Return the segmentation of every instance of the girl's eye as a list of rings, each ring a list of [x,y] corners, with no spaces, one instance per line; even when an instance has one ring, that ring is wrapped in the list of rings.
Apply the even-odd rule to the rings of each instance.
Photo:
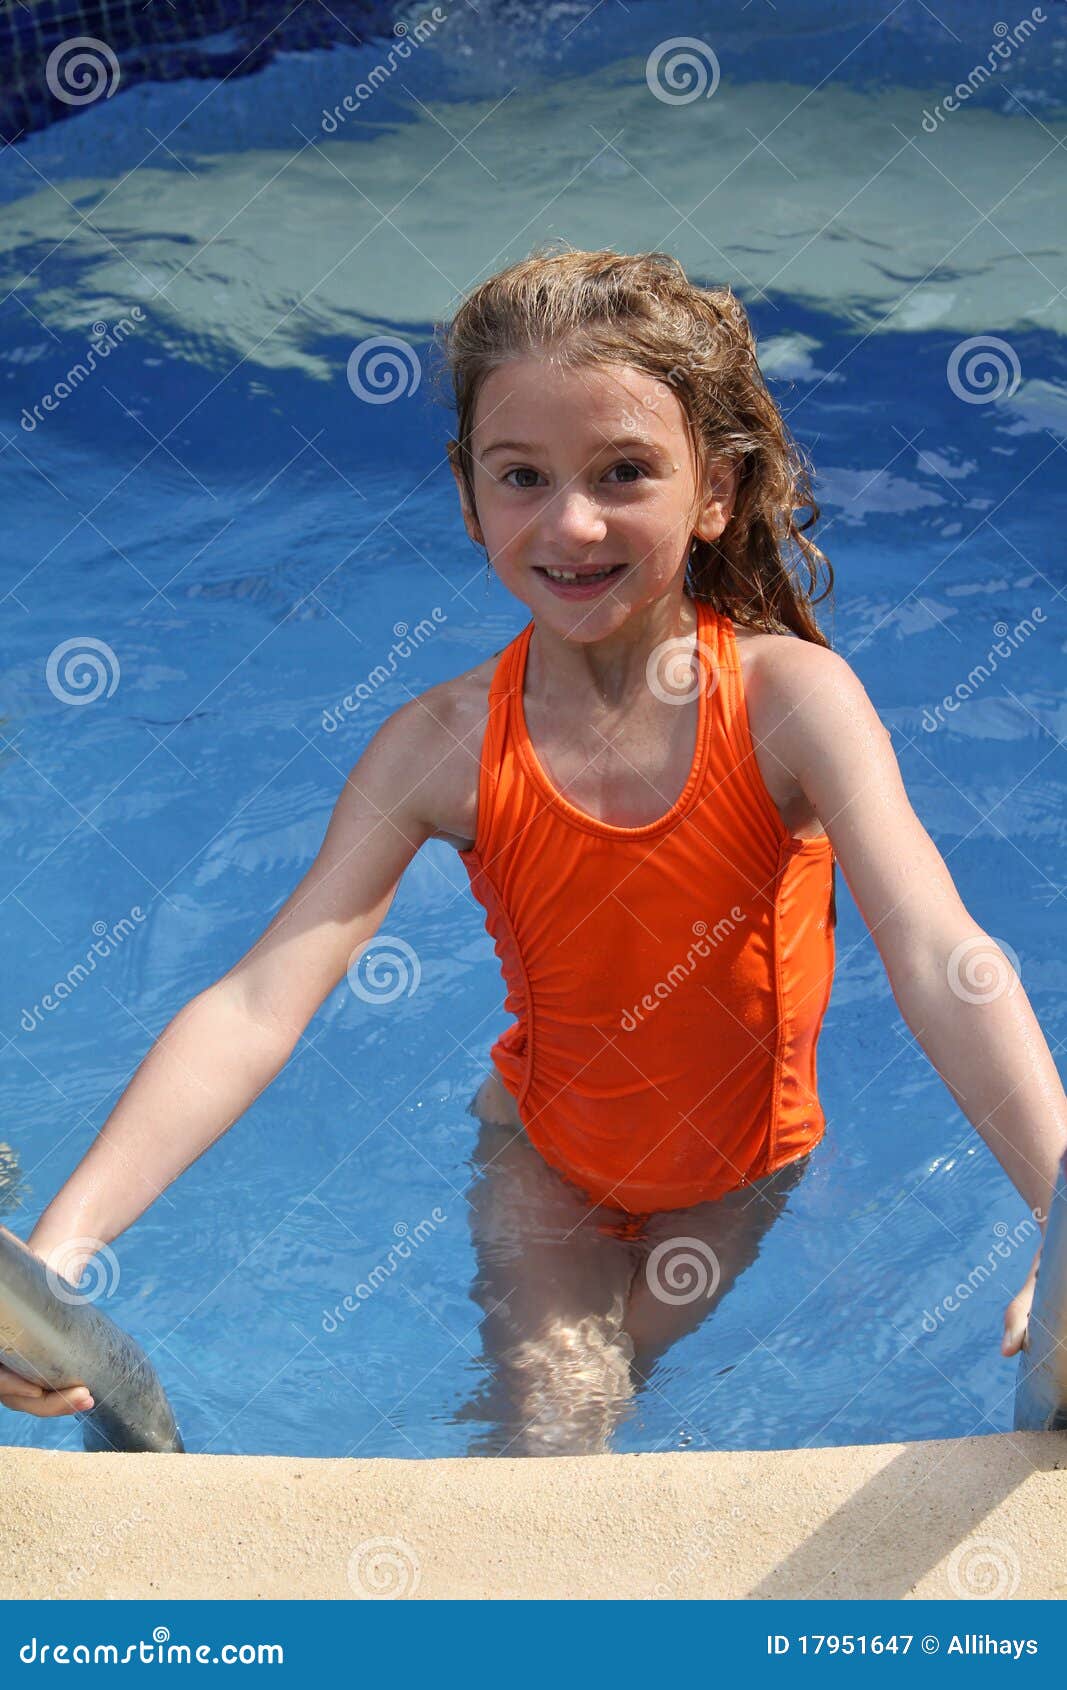
[[[613,470],[633,471],[636,478],[647,474],[642,467],[629,461],[622,461],[612,466]],[[503,481],[508,482],[509,477],[513,475],[528,475],[536,478],[539,473],[526,466],[519,466],[504,473]],[[528,482],[522,484],[508,483],[518,486],[518,490],[531,490],[532,484]],[[633,480],[627,479],[625,482],[615,483],[619,485],[634,485]]]

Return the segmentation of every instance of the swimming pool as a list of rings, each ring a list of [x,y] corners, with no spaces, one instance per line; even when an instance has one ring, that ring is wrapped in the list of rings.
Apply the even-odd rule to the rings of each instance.
[[[432,403],[425,337],[457,293],[540,238],[673,251],[697,279],[734,285],[751,313],[774,390],[813,461],[838,591],[824,628],[862,678],[893,737],[908,790],[975,919],[1008,946],[1054,1052],[1063,1045],[1063,564],[1054,517],[1066,427],[1064,240],[1053,197],[1066,114],[1062,9],[1057,5],[950,110],[944,98],[1005,39],[989,6],[870,6],[793,8],[689,6],[491,7],[457,11],[387,71],[389,41],[287,47],[248,76],[137,82],[25,136],[4,154],[1,339],[5,553],[3,908],[5,1139],[22,1163],[22,1206],[6,1217],[23,1236],[77,1161],[165,1021],[242,953],[311,862],[344,776],[377,725],[407,697],[499,650],[526,622],[466,540],[442,450],[450,419]],[[473,1428],[463,1413],[483,1384],[467,1197],[477,1125],[466,1109],[505,1017],[495,956],[456,854],[434,841],[412,863],[381,932],[397,943],[400,971],[359,992],[342,982],[273,1087],[114,1247],[121,1272],[104,1306],[151,1351],[192,1451],[421,1457],[465,1454]],[[998,1357],[1002,1309],[1024,1279],[1037,1242],[1022,1202],[900,1021],[875,946],[840,879],[836,980],[819,1051],[828,1133],[754,1263],[709,1320],[668,1354],[611,1441],[617,1451],[795,1446],[938,1437],[1010,1428],[1016,1363]],[[659,44],[686,35],[711,45],[718,85],[692,99],[657,98],[646,71]],[[3,1442],[79,1448],[76,1423],[6,1416]],[[377,335],[404,342],[387,403],[353,351]],[[86,695],[63,647],[87,642],[98,672]],[[111,344],[87,379],[60,386],[93,342]]]

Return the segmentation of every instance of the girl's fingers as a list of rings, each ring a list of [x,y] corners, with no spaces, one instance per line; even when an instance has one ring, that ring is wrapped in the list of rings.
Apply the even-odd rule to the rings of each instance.
[[[1032,1304],[1032,1290],[1025,1286],[1023,1291],[1018,1294],[1007,1307],[1004,1318],[1004,1329],[1001,1350],[1003,1356],[1010,1357],[1018,1353],[1022,1348]]]
[[[1002,1343],[1001,1352],[1004,1357],[1010,1357],[1018,1352],[1021,1348],[1023,1331],[1019,1328],[1015,1328],[1006,1323]]]
[[[0,1399],[6,1395],[19,1395],[38,1396],[44,1393],[42,1387],[4,1367],[0,1366]]]
[[[47,1391],[39,1385],[7,1369],[0,1367],[0,1405],[13,1410],[19,1410],[41,1416],[50,1416],[87,1410],[94,1404],[91,1394],[85,1386],[72,1386],[58,1391]]]
[[[10,1406],[22,1406],[25,1411],[40,1417],[52,1417],[81,1411],[91,1406],[92,1400],[87,1391],[80,1389],[51,1392],[47,1392],[37,1399],[23,1399],[21,1405],[16,1398]]]

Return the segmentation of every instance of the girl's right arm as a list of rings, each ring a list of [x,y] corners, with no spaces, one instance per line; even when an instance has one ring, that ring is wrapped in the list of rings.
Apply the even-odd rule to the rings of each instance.
[[[345,974],[355,948],[373,937],[388,911],[405,868],[434,829],[428,772],[433,769],[432,720],[415,698],[383,723],[346,779],[315,861],[260,937],[232,969],[184,1005],[161,1032],[80,1163],[44,1211],[29,1240],[30,1247],[74,1283],[97,1250],[127,1229],[158,1195],[230,1127],[283,1068],[311,1017]],[[85,1405],[75,1390],[45,1392],[0,1365],[0,1403],[41,1415],[72,1412]]]

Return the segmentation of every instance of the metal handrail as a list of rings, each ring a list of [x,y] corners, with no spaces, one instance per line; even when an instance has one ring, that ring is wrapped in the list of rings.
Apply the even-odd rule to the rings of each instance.
[[[94,1408],[77,1416],[82,1423],[83,1445],[89,1451],[184,1453],[184,1445],[170,1404],[152,1365],[140,1346],[54,1269],[49,1267],[18,1237],[0,1225],[0,1363],[52,1391],[83,1383],[94,1397]]]

